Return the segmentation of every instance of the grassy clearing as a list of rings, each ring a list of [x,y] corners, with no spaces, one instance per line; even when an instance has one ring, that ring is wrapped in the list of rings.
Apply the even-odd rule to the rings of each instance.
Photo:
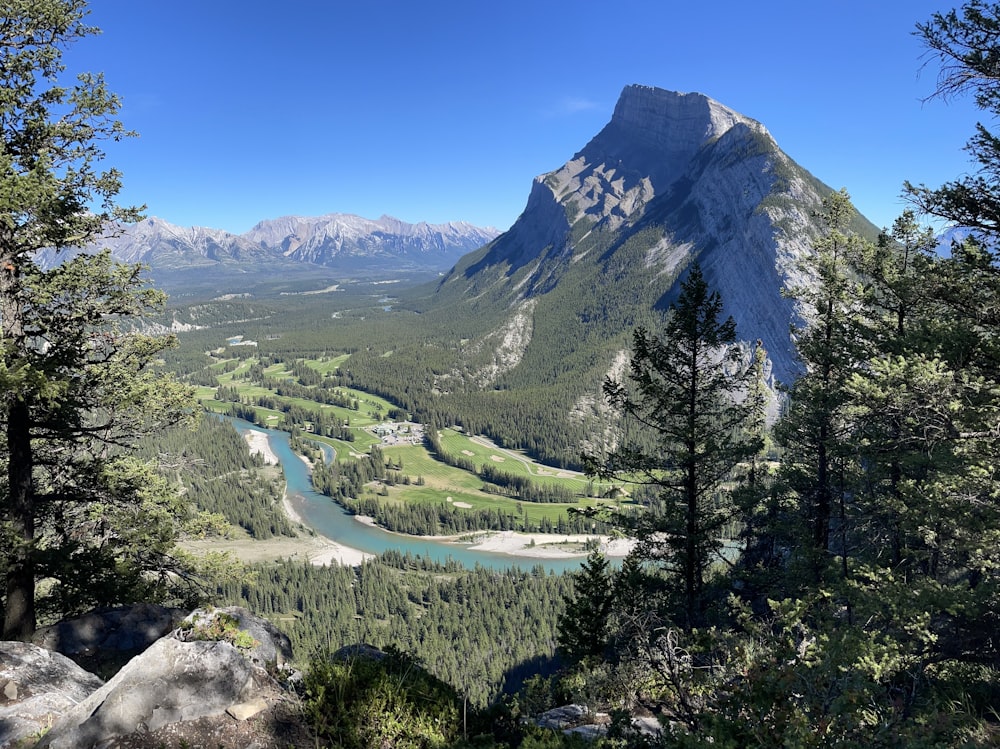
[[[389,498],[409,502],[433,504],[447,503],[467,510],[494,509],[521,515],[532,522],[546,519],[556,522],[565,516],[570,507],[586,507],[595,505],[600,501],[584,497],[574,504],[525,502],[514,498],[482,492],[484,482],[480,477],[467,471],[437,461],[424,446],[386,447],[383,451],[387,458],[402,459],[404,473],[414,479],[420,477],[425,481],[423,486],[414,485],[389,487]]]
[[[339,367],[341,367],[350,357],[349,353],[320,360],[306,360],[304,363],[312,369],[324,375],[333,372]]]
[[[258,420],[274,428],[281,424],[284,419],[284,415],[282,412],[257,406],[251,407],[257,415]],[[201,406],[212,413],[229,414],[229,404],[226,402],[218,401],[213,398],[201,400]]]
[[[205,386],[195,386],[195,399],[202,403],[207,400],[214,400],[216,388]]]
[[[426,486],[447,491],[472,491],[479,492],[483,484],[482,479],[471,473],[448,465],[433,458],[423,445],[415,445],[387,448],[383,451],[387,458],[403,460],[403,473],[413,477],[423,477]]]
[[[265,376],[277,379],[290,379],[292,376],[291,372],[287,369],[284,363],[278,363],[265,368],[264,368],[263,372]]]
[[[541,465],[519,452],[502,449],[486,440],[451,429],[440,431],[442,448],[450,454],[467,458],[477,467],[491,465],[513,475],[528,477],[535,485],[563,486],[580,499],[573,504],[528,502],[483,491],[484,482],[477,474],[442,463],[430,454],[423,445],[387,445],[371,431],[394,406],[384,399],[356,389],[338,387],[338,392],[357,402],[358,410],[322,403],[302,397],[278,396],[274,391],[235,375],[249,370],[258,361],[246,359],[232,372],[218,374],[219,383],[236,389],[242,399],[270,398],[281,407],[299,407],[309,412],[323,411],[348,424],[356,439],[352,442],[312,435],[311,440],[332,447],[338,460],[349,460],[353,455],[367,454],[372,445],[380,445],[387,459],[402,461],[402,472],[413,480],[413,484],[390,487],[384,501],[426,504],[448,503],[460,510],[494,509],[521,515],[534,522],[546,519],[555,522],[566,517],[567,508],[590,506],[599,501],[587,496],[601,491],[585,475]],[[349,356],[344,355],[320,360],[305,360],[305,364],[317,372],[330,373],[345,362]],[[254,410],[262,422],[276,426],[285,420],[283,411],[256,406]],[[214,400],[214,389],[201,387],[198,394],[205,408],[217,412],[225,410],[228,404]],[[264,369],[265,376],[277,379],[291,378],[292,374],[285,364],[275,364]]]
[[[522,516],[534,524],[546,519],[556,524],[561,518],[565,518],[570,507],[588,506],[594,504],[593,500],[584,501],[578,504],[539,503],[523,502],[512,498],[480,492],[472,493],[451,488],[433,488],[426,486],[391,486],[388,490],[388,499],[413,504],[439,505],[443,503],[454,507],[459,511],[474,511],[488,509]]]
[[[242,360],[231,372],[222,372],[221,370],[225,368],[230,361],[239,361],[235,359],[222,359],[210,366],[213,370],[217,368],[221,371],[218,377],[220,384],[230,384],[233,379],[241,376],[247,373],[254,364],[256,360],[248,359]]]
[[[585,474],[554,468],[540,464],[526,456],[521,452],[500,448],[485,438],[473,437],[452,429],[445,429],[439,432],[442,448],[451,455],[460,455],[468,459],[478,468],[488,464],[512,475],[528,477],[539,485],[564,486],[579,495],[589,495],[599,490]]]
[[[355,442],[350,442],[313,434],[310,439],[333,448],[339,460],[345,460],[355,455],[368,453],[372,445],[380,444],[380,439],[364,429],[355,429]]]

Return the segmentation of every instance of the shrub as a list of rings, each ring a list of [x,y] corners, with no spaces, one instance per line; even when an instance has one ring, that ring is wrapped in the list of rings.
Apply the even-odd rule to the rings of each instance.
[[[380,658],[365,654],[339,659],[321,657],[313,660],[305,678],[305,709],[307,718],[318,738],[343,749],[444,749],[456,741],[461,729],[459,699],[454,689],[425,671],[407,656],[394,651]]]

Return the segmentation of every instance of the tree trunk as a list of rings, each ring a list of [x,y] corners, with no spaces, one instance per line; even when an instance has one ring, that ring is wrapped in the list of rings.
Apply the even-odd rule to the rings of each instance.
[[[34,551],[36,510],[33,477],[33,455],[31,441],[31,413],[22,388],[8,386],[11,390],[5,394],[7,457],[7,496],[3,497],[4,515],[11,533],[12,551],[8,556],[3,633],[4,640],[30,640],[36,628]],[[25,342],[24,315],[20,300],[21,282],[17,254],[9,249],[9,241],[4,237],[5,250],[0,256],[0,329],[4,345],[7,369],[16,371],[20,367],[19,355]]]
[[[32,456],[30,440],[30,414],[26,403],[20,398],[14,398],[9,405],[7,430],[9,498],[9,518],[16,546],[9,560],[6,584],[6,601],[3,632],[4,640],[30,640],[36,629],[34,548],[35,526],[35,501],[32,474]]]

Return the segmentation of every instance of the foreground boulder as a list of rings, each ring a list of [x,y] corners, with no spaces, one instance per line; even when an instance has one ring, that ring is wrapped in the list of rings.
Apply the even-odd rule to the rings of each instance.
[[[103,685],[101,679],[83,669],[67,657],[32,644],[20,642],[0,642],[0,749],[32,743],[32,737],[38,738],[51,726],[55,716],[65,713]]]
[[[273,672],[285,666],[292,657],[291,640],[269,621],[253,614],[243,607],[232,606],[218,609],[197,609],[183,620],[174,636],[184,641],[213,640],[229,641],[240,647],[245,656],[255,665]]]
[[[171,745],[180,740],[194,746],[206,742],[213,746],[238,741],[250,746],[254,741],[263,746],[276,744],[277,733],[283,745],[296,745],[295,732],[303,730],[295,719],[296,705],[276,680],[276,665],[291,655],[286,637],[267,623],[241,608],[195,611],[170,635],[161,639],[122,668],[112,679],[65,712],[36,746],[40,749],[84,749],[88,747],[150,747]]]
[[[95,746],[110,737],[146,730],[154,731],[170,723],[185,721],[222,713],[229,707],[248,700],[254,691],[254,675],[251,665],[234,646],[223,642],[203,642],[183,643],[172,638],[164,638],[129,663],[110,681],[64,715],[38,746],[66,749]]]
[[[39,629],[32,640],[35,644],[67,656],[88,671],[109,678],[134,656],[146,650],[156,641],[176,628],[189,611],[152,604],[141,603],[132,605],[98,610]]]

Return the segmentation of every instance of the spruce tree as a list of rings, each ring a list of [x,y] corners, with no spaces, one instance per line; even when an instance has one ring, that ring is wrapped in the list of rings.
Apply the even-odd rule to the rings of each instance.
[[[958,9],[934,14],[929,21],[917,25],[917,32],[932,57],[939,63],[938,85],[932,96],[945,99],[971,94],[977,107],[995,118],[1000,112],[1000,70],[996,65],[1000,52],[1000,4],[971,0]],[[1000,139],[981,122],[975,125],[975,132],[965,147],[977,164],[977,168],[969,174],[936,188],[906,183],[906,190],[919,212],[942,218],[959,226],[973,228],[995,237],[1000,230]]]
[[[180,571],[171,558],[176,500],[151,471],[124,452],[134,436],[176,420],[189,406],[188,391],[151,368],[171,340],[140,334],[127,320],[161,304],[163,295],[144,287],[137,268],[112,263],[108,255],[80,256],[46,272],[33,263],[38,251],[86,247],[98,241],[116,222],[134,220],[139,212],[115,205],[121,177],[115,169],[102,170],[102,144],[128,135],[116,117],[120,104],[99,75],[84,73],[67,84],[62,56],[72,43],[98,31],[84,23],[87,9],[83,0],[50,0],[33,3],[5,0],[0,1],[0,230],[0,428],[4,437],[0,449],[4,479],[0,496],[0,562],[6,577],[3,636],[7,639],[28,639],[36,627],[35,582],[42,575],[106,604],[146,593],[169,582],[168,570]]]
[[[607,379],[603,388],[609,403],[622,415],[622,439],[608,455],[585,457],[590,471],[603,478],[631,481],[654,491],[655,499],[635,518],[630,530],[640,539],[635,554],[657,565],[682,594],[676,617],[687,630],[704,622],[705,590],[710,564],[720,556],[723,530],[732,519],[731,499],[723,483],[732,478],[735,467],[760,449],[760,440],[744,431],[751,406],[746,397],[749,367],[736,341],[736,328],[731,316],[722,320],[723,304],[719,294],[710,290],[698,264],[693,265],[682,283],[678,299],[671,307],[662,335],[640,328],[635,331],[628,382]]]
[[[609,631],[609,618],[611,614],[613,599],[613,577],[606,557],[597,550],[589,554],[580,571],[574,575],[574,594],[565,598],[565,613],[559,618],[557,638],[559,653],[570,662],[577,662],[603,655],[608,645]]]
[[[831,536],[833,526],[844,527],[836,518],[843,510],[854,466],[844,445],[849,427],[845,415],[847,401],[846,384],[864,356],[863,339],[860,333],[860,305],[858,284],[851,271],[853,259],[865,251],[866,241],[849,230],[855,211],[845,190],[828,195],[820,212],[824,233],[814,242],[813,251],[804,261],[802,270],[810,281],[785,292],[797,301],[804,323],[793,331],[804,372],[789,389],[790,408],[776,428],[775,439],[783,449],[782,480],[791,502],[796,505],[802,522],[801,537],[791,542],[807,567],[810,584],[823,583],[837,551],[842,562],[848,558],[843,539]]]

